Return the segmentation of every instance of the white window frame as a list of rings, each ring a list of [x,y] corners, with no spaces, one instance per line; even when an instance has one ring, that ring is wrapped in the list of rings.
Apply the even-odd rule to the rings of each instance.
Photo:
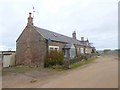
[[[83,55],[84,53],[84,48],[80,48],[80,51]]]
[[[59,51],[59,46],[49,46],[49,52],[51,47],[52,48],[53,48],[54,51],[57,47],[57,51]]]
[[[86,47],[85,49],[85,53],[88,53],[88,49]]]

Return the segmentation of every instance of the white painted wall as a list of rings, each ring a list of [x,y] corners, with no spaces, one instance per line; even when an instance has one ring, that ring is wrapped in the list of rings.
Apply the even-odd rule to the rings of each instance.
[[[84,54],[84,48],[80,48],[81,54]]]
[[[9,67],[10,66],[10,62],[11,58],[12,55],[4,55],[3,58],[3,67]]]

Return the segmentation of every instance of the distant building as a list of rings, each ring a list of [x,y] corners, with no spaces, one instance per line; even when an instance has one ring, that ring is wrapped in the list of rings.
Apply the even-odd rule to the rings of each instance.
[[[60,34],[35,26],[34,27],[33,21],[33,19],[30,12],[29,14],[28,21],[27,25],[19,37],[16,42],[16,64],[21,65],[28,65],[33,66],[35,65],[44,67],[45,61],[47,58],[48,52],[52,50],[63,51],[64,53],[64,57],[67,58],[74,58],[82,54],[89,53],[87,54],[91,54],[95,49],[94,47],[90,46],[90,44],[88,40],[86,41],[84,41],[84,37],[82,37],[82,40],[77,40],[76,34],[75,30],[72,34],[72,37],[70,37]]]

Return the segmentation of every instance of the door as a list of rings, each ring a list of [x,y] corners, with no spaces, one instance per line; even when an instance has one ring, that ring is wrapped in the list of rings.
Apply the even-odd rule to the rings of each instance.
[[[70,56],[70,49],[65,49],[65,53],[64,57],[67,58],[71,57]]]
[[[9,67],[10,65],[11,55],[4,55],[3,58],[3,67]]]

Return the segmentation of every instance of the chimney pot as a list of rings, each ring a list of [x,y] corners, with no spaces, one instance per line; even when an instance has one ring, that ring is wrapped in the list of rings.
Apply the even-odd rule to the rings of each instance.
[[[29,12],[29,16],[30,18],[32,13],[30,12]]]
[[[75,30],[72,34],[73,39],[76,39],[76,32]]]
[[[28,23],[27,25],[33,25],[33,17],[31,16],[32,14],[33,13],[29,12]]]
[[[81,41],[84,41],[84,37],[81,37]]]

